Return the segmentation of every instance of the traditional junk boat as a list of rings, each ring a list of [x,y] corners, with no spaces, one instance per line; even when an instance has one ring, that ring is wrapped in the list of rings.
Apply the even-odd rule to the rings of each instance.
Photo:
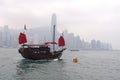
[[[63,48],[64,45],[65,47],[65,42],[62,34],[58,40],[58,43],[55,42],[55,29],[56,25],[54,23],[53,28],[53,41],[51,42],[46,42],[42,44],[24,44],[27,43],[27,39],[25,33],[23,32],[24,33],[20,33],[19,38],[19,44],[21,44],[21,46],[18,51],[19,51],[19,52],[24,58],[34,60],[47,60],[60,59],[60,56],[61,58],[63,51],[67,48]],[[59,45],[57,46],[61,47],[61,49],[56,51],[55,49],[55,45]],[[53,50],[51,50],[50,45],[51,43],[53,46]],[[55,16],[54,14],[52,18]]]

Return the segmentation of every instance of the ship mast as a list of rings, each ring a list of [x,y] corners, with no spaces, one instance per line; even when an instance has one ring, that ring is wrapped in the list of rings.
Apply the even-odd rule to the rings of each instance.
[[[53,42],[55,42],[55,27],[57,26],[53,25]],[[53,44],[53,53],[55,50],[55,44]]]
[[[53,43],[55,42],[55,38],[56,34],[55,35],[56,31],[56,14],[53,14],[52,17],[52,21],[51,19],[52,23],[51,21],[52,33],[52,39]],[[53,44],[53,52],[55,51],[55,44]]]

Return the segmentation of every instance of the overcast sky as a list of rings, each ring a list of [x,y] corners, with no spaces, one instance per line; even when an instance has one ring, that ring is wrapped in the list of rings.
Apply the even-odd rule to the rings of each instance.
[[[29,28],[46,26],[50,26],[51,22],[51,15],[54,13],[56,13],[57,17],[57,26],[58,30],[63,30],[67,29],[69,33],[70,32],[75,33],[75,35],[80,35],[80,37],[86,41],[89,41],[93,39],[100,40],[104,42],[106,42],[111,43],[114,49],[120,49],[120,0],[0,0],[0,26],[8,25],[11,28],[17,29],[22,28],[25,23]]]

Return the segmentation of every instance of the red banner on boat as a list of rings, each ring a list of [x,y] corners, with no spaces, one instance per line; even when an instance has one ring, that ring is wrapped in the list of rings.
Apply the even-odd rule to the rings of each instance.
[[[59,40],[58,41],[58,45],[60,46],[64,46],[65,44],[65,42],[63,36],[60,36]]]
[[[19,44],[22,44],[27,42],[26,35],[24,33],[20,33],[19,38]]]

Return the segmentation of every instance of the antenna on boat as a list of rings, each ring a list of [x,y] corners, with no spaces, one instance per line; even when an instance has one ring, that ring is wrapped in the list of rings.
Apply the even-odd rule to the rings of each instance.
[[[24,24],[24,32],[23,32],[24,34],[27,29],[26,28],[26,24]]]

